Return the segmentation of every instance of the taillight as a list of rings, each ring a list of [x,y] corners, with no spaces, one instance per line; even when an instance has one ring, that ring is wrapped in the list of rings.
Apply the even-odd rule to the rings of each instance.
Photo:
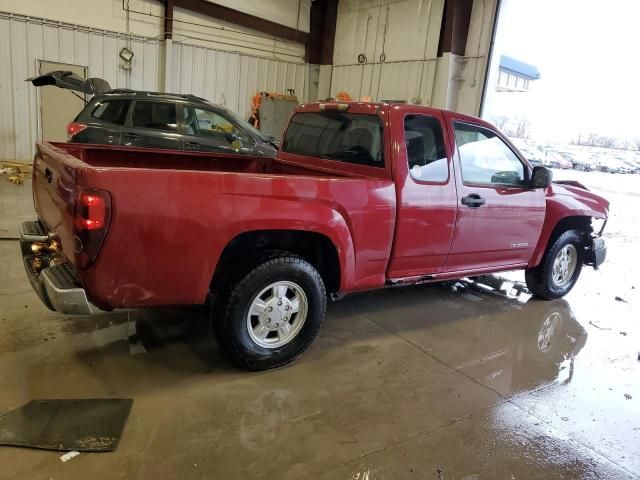
[[[73,122],[72,122],[67,125],[67,132],[68,140],[70,140],[78,133],[82,131],[87,128],[87,125],[79,123]]]
[[[76,194],[74,213],[74,251],[76,255],[76,265],[81,269],[86,269],[93,264],[103,244],[109,225],[111,217],[111,201],[109,193],[102,190],[79,187]]]

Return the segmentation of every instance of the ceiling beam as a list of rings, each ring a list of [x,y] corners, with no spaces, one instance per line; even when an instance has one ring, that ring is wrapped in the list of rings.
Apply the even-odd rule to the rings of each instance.
[[[461,56],[465,55],[466,44],[468,35],[473,4],[473,0],[445,0],[438,50],[438,56],[441,57],[443,53],[450,52]]]
[[[174,0],[164,0],[164,39],[172,39],[173,27]]]
[[[326,65],[333,63],[333,54],[334,50],[337,15],[338,0],[315,0],[312,4],[310,14],[310,28],[309,41],[306,46],[306,59],[307,63]]]
[[[236,10],[205,0],[171,0],[174,6],[188,10],[192,12],[218,19],[260,32],[269,35],[287,40],[306,44],[310,35],[306,32],[292,28],[255,16]]]

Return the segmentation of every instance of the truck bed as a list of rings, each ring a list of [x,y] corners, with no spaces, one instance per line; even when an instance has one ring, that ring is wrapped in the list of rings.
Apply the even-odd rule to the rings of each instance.
[[[130,147],[116,147],[108,145],[99,145],[50,142],[48,144],[73,156],[88,165],[95,167],[151,169],[187,170],[251,173],[302,175],[325,176],[349,176],[339,172],[288,164],[282,161],[273,158],[234,154],[153,149]]]
[[[395,186],[386,170],[380,169],[379,177],[362,175],[351,165],[328,167],[269,158],[65,143],[39,143],[34,163],[34,198],[39,219],[47,231],[59,238],[67,262],[75,266],[77,253],[74,241],[74,209],[76,194],[80,188],[108,192],[111,200],[111,218],[104,242],[95,262],[87,269],[74,268],[79,284],[86,289],[92,302],[103,309],[157,305],[199,304],[204,301],[219,257],[229,243],[245,231],[300,230],[325,236],[335,244],[344,267],[342,282],[345,290],[363,289],[384,284],[386,266],[390,255],[396,212]]]

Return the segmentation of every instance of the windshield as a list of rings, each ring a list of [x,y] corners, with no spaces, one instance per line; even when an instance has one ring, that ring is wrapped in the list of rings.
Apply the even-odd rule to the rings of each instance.
[[[236,123],[243,129],[249,133],[253,136],[258,138],[266,142],[270,142],[271,138],[258,130],[249,123],[236,114],[230,110],[226,108],[224,108],[225,113]]]
[[[303,112],[295,115],[291,120],[285,136],[282,151],[291,153],[323,158],[345,162],[378,167],[384,167],[384,161],[382,151],[382,126],[378,116],[369,114],[353,114],[338,112]]]

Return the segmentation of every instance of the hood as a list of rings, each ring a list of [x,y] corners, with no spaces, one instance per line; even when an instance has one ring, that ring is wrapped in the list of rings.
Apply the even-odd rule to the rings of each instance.
[[[58,70],[34,77],[25,80],[30,82],[37,87],[48,85],[53,85],[65,89],[76,91],[88,95],[95,95],[107,92],[111,90],[109,83],[105,80],[100,78],[93,78],[85,79],[69,71]]]
[[[593,216],[597,218],[606,218],[608,215],[610,202],[603,197],[588,190],[585,186],[578,182],[572,181],[554,181],[548,190],[547,197],[553,197],[568,208],[575,213],[572,214]]]

